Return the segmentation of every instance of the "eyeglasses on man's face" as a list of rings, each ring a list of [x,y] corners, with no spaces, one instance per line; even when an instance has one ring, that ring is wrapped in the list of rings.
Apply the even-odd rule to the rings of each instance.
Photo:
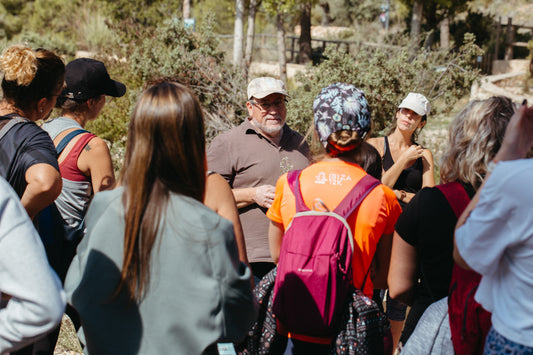
[[[267,101],[263,102],[259,102],[254,100],[249,100],[250,103],[255,106],[261,111],[263,112],[267,112],[273,109],[280,109],[284,107],[287,100],[285,99],[279,99],[271,102]]]

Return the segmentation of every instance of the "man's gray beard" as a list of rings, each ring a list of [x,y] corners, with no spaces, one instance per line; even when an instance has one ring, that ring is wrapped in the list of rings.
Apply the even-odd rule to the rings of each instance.
[[[279,133],[283,128],[284,125],[281,125],[276,127],[272,126],[268,126],[264,124],[260,124],[256,119],[252,117],[253,124],[261,131],[265,133],[270,135]]]

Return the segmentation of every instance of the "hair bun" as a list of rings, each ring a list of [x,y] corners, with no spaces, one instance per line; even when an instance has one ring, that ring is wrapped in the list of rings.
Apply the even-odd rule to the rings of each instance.
[[[20,86],[27,86],[31,84],[37,72],[38,66],[37,59],[31,48],[23,45],[14,45],[7,48],[0,57],[0,68],[4,73],[4,79],[8,81],[14,81]]]

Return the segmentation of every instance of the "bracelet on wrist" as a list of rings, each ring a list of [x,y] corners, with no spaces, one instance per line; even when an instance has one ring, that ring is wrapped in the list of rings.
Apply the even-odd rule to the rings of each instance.
[[[400,200],[402,201],[404,200],[406,196],[406,192],[404,190],[400,190]]]

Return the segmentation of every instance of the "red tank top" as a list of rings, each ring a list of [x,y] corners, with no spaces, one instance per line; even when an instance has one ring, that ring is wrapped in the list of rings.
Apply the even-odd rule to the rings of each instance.
[[[78,158],[82,150],[85,146],[92,138],[97,136],[89,132],[81,135],[72,148],[65,159],[59,165],[60,173],[62,177],[72,181],[90,181],[90,178],[86,176],[78,169],[77,164]]]

